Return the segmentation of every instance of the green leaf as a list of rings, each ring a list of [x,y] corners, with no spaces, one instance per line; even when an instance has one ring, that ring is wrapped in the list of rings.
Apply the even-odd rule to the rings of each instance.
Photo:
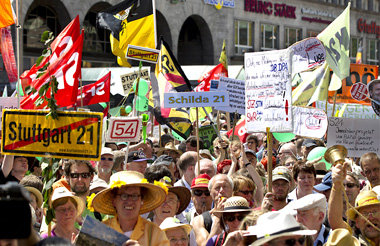
[[[54,211],[52,208],[49,208],[46,213],[46,217],[45,220],[46,224],[48,224],[52,221],[55,216]]]
[[[49,31],[44,31],[42,35],[41,36],[41,42],[45,43],[45,41],[49,39]]]
[[[39,56],[41,57],[37,58],[36,63],[37,66],[39,66],[41,62],[44,58],[44,56]]]
[[[51,49],[45,49],[44,51],[43,49],[42,55],[43,57],[47,57],[51,55],[52,53]]]

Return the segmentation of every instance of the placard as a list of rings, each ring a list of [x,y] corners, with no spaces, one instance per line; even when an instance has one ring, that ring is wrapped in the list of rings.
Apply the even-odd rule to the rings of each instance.
[[[0,101],[0,112],[4,111],[2,110],[5,109],[18,109],[18,98],[16,97],[2,97]],[[0,120],[1,122],[2,115],[1,113],[0,116]],[[0,123],[0,131],[2,127],[2,126]]]
[[[347,148],[349,157],[361,157],[364,153],[371,152],[380,153],[380,125],[379,120],[350,119],[344,118],[339,118],[333,117],[328,119],[328,134],[327,143],[328,147],[335,145],[342,145]]]
[[[248,133],[257,132],[266,132],[266,127],[270,127],[270,131],[275,132],[290,132],[293,130],[292,121],[292,111],[291,88],[290,73],[291,69],[290,54],[291,50],[276,50],[273,51],[249,53],[245,53],[246,95],[245,101],[246,113],[246,125]]]
[[[347,104],[342,116],[344,118],[368,119],[380,119],[380,117],[376,115],[371,106],[367,106],[359,104]],[[326,105],[325,101],[317,101],[316,103],[316,107],[325,111]],[[333,104],[327,104],[327,115],[332,115],[332,112]],[[336,103],[335,112],[340,111],[344,105],[345,104],[337,104]]]
[[[366,99],[368,96],[368,91],[367,87],[364,83],[358,82],[352,86],[350,91],[351,95],[352,98],[358,101],[362,101]]]
[[[228,95],[226,91],[213,91],[208,92],[184,92],[164,93],[164,108],[171,108],[192,107],[206,107],[225,106],[229,106],[229,99]]]
[[[58,111],[58,121],[51,118],[46,118],[48,111],[36,110],[3,110],[2,129],[2,140],[1,150],[3,154],[13,155],[34,156],[39,156],[85,160],[99,160],[101,151],[101,142],[103,113],[63,111]]]
[[[107,141],[110,142],[135,142],[140,140],[142,121],[141,117],[110,117],[109,122],[109,127],[107,133]]]
[[[133,83],[138,77],[138,70],[137,70],[130,73],[124,74],[120,76],[121,80],[125,95],[128,95],[133,85]],[[142,69],[140,73],[140,77],[146,80],[150,80],[149,75],[150,77],[149,70],[147,69]]]
[[[210,91],[227,91],[229,98],[229,104],[227,107],[217,106],[213,107],[217,110],[219,110],[233,113],[237,112],[238,114],[245,115],[245,82],[244,80],[240,80],[223,77],[221,77],[219,81],[212,80],[211,82]]]
[[[314,108],[309,108],[299,107],[293,106],[293,112],[294,128],[293,133],[300,136],[314,138],[322,138],[325,134],[327,129],[328,123],[328,119],[326,114],[323,110]]]
[[[326,58],[326,51],[321,41],[314,37],[308,38],[296,43],[289,47],[294,53],[292,57],[292,63],[293,67],[292,74],[292,79],[295,74],[311,69],[324,63]]]
[[[126,58],[143,61],[152,63],[156,63],[158,59],[159,53],[160,51],[155,49],[151,49],[149,48],[131,45],[128,45],[126,56]]]
[[[216,137],[217,137],[217,133],[216,133],[214,128],[212,125],[209,125],[205,126],[201,126],[199,129],[199,138],[203,140],[204,147],[210,150],[211,153],[213,153],[213,142]]]

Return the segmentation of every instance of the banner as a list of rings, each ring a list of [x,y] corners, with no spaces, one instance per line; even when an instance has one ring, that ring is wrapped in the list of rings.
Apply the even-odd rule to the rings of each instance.
[[[83,86],[83,87],[78,89],[78,95],[76,105],[79,106],[83,106],[90,105],[102,102],[109,102],[110,100],[110,88],[111,72],[109,72],[95,83]]]
[[[12,40],[12,37],[10,31],[7,27],[3,27],[5,28],[1,28],[1,52],[5,68],[7,72],[8,78],[10,83],[17,82],[18,79],[16,59],[15,58]]]
[[[6,27],[11,25],[15,23],[16,15],[14,12],[12,5],[12,1],[10,0],[2,0],[0,1],[1,5],[1,9],[0,22],[0,28]]]

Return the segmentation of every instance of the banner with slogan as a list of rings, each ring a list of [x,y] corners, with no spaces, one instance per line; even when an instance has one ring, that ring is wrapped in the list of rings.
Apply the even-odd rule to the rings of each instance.
[[[351,94],[351,89],[354,84],[360,82],[366,85],[372,80],[378,78],[378,66],[374,65],[360,64],[350,64],[350,76],[342,81],[342,88],[337,91],[336,103],[351,103],[367,105],[371,105],[370,99],[367,99],[360,101],[354,99]],[[333,103],[333,97],[335,92],[331,91],[329,94],[329,103]]]
[[[45,156],[58,158],[62,158],[86,160],[99,160],[101,152],[102,121],[103,117],[103,113],[85,112],[68,112],[58,111],[58,120],[48,119],[46,117],[47,111],[37,110],[4,110],[2,120],[2,133],[1,148],[2,154],[29,156]]]
[[[293,133],[300,136],[312,138],[323,138],[327,130],[328,123],[327,119],[328,119],[326,114],[323,110],[316,108],[311,108],[299,107],[293,106],[293,114],[294,126]]]
[[[201,126],[199,129],[199,138],[203,140],[204,147],[208,149],[209,149],[210,152],[213,153],[213,142],[216,137],[217,137],[217,133],[215,131],[214,127],[211,125],[207,125],[205,126]]]

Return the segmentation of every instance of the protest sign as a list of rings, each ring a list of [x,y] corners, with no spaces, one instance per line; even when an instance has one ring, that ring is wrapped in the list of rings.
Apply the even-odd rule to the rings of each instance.
[[[141,133],[141,128],[142,126],[141,121],[141,117],[110,117],[109,122],[109,127],[107,133],[107,141],[110,142],[126,142],[139,141]]]
[[[325,134],[327,129],[328,123],[327,116],[325,112],[321,109],[311,108],[297,107],[293,106],[293,112],[294,128],[293,133],[300,136],[314,138],[322,138]]]
[[[2,146],[1,153],[11,155],[36,156],[46,156],[60,158],[64,158],[86,160],[99,160],[101,151],[102,121],[103,117],[103,113],[83,112],[70,112],[58,111],[58,120],[46,118],[47,111],[37,110],[5,110],[3,113]]]
[[[246,125],[248,133],[255,132],[266,132],[266,127],[270,127],[271,132],[290,132],[293,130],[292,121],[292,109],[291,90],[290,73],[291,69],[290,54],[291,50],[277,50],[273,51],[249,53],[245,53],[246,95],[245,103],[246,111]]]
[[[350,91],[351,95],[352,98],[358,101],[362,101],[366,99],[368,95],[368,91],[367,86],[363,83],[359,82],[357,83],[356,83],[352,86]]]
[[[371,152],[379,153],[380,149],[380,125],[378,120],[371,120],[339,118],[331,117],[328,121],[328,134],[327,143],[328,147],[335,145],[342,145],[347,148],[349,157],[361,157],[364,153]]]
[[[201,126],[199,129],[199,138],[203,140],[204,147],[210,150],[211,153],[213,153],[213,142],[216,137],[217,137],[217,133],[216,133],[214,128],[212,125],[209,125],[205,126]]]
[[[2,110],[5,109],[17,109],[18,107],[18,98],[16,97],[2,97],[0,101],[0,112],[4,111]],[[1,122],[2,113],[0,115],[0,120]],[[2,126],[0,123],[0,131],[2,127]]]
[[[227,91],[229,98],[229,105],[226,107],[221,106],[217,106],[213,107],[217,110],[220,110],[233,113],[237,112],[238,114],[245,115],[245,82],[244,80],[240,80],[223,77],[221,77],[219,81],[212,80],[211,82],[210,91]]]
[[[350,75],[346,79],[342,80],[342,86],[338,91],[337,89],[336,103],[354,103],[366,105],[370,106],[371,104],[370,99],[366,99],[362,101],[358,101],[351,96],[351,89],[353,85],[359,82],[363,83],[366,85],[374,79],[378,78],[378,66],[374,65],[360,64],[350,64]],[[333,99],[334,97],[335,91],[329,91],[328,95],[329,103],[333,103]]]
[[[289,48],[293,50],[292,63],[292,79],[295,74],[311,69],[315,67],[324,63],[326,56],[326,51],[322,43],[317,38],[311,37],[313,38],[308,38],[294,44]]]
[[[125,95],[128,95],[133,85],[133,83],[138,77],[138,70],[137,70],[130,73],[124,74],[120,76],[121,80]],[[149,70],[147,69],[142,69],[140,74],[140,78],[142,78],[146,80],[149,80]]]
[[[228,106],[229,102],[229,98],[226,91],[212,91],[208,92],[184,92],[164,93],[164,108],[170,108],[193,107],[206,107],[213,106],[211,107],[218,106]]]
[[[359,104],[336,104],[336,107],[335,112],[337,111],[341,111],[343,106],[347,105],[343,113],[342,117],[345,118],[367,119],[380,119],[380,117],[376,115],[371,106],[367,106]],[[317,101],[316,104],[316,108],[320,109],[325,110],[326,106],[326,102],[322,101]],[[327,115],[332,115],[332,112],[333,104],[328,104],[327,107]]]
[[[161,51],[157,50],[138,46],[128,45],[126,56],[126,58],[143,61],[152,63],[156,63],[158,59],[159,53]]]

